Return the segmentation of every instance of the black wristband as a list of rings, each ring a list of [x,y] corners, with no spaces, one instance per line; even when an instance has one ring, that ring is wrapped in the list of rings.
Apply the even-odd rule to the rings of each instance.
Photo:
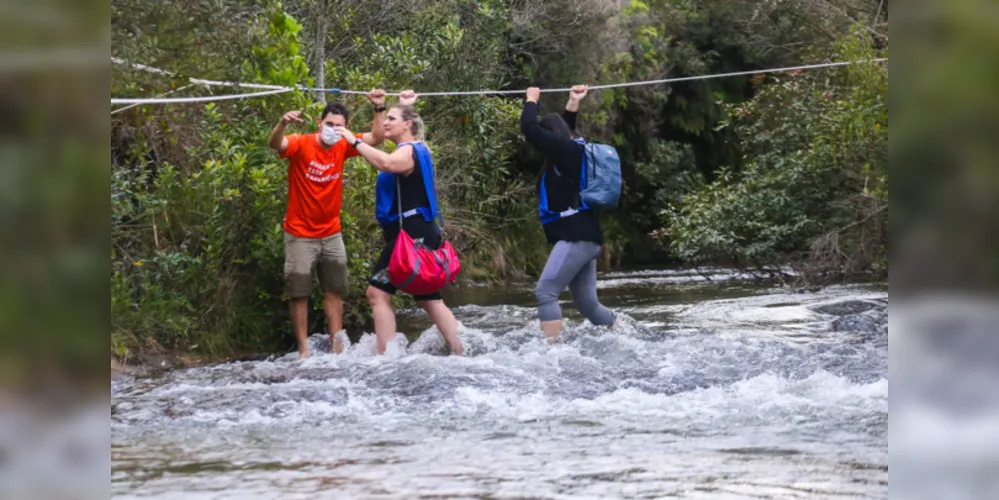
[[[355,140],[352,145],[356,149],[358,145],[362,143],[363,141],[363,140],[359,138],[355,138]]]
[[[374,110],[377,114],[379,112],[383,112],[387,109],[386,106],[382,105],[380,106],[376,106],[374,109]]]

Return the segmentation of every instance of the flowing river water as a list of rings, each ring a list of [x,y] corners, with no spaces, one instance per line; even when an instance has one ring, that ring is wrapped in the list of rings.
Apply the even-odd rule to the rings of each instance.
[[[806,292],[743,283],[734,274],[717,271],[709,282],[695,272],[654,270],[601,274],[600,300],[623,315],[614,329],[595,327],[577,317],[569,302],[562,302],[568,320],[564,344],[551,346],[541,341],[530,282],[505,289],[464,289],[449,300],[461,324],[467,357],[446,356],[440,335],[422,314],[403,314],[398,341],[386,356],[373,356],[374,338],[366,334],[343,355],[320,355],[300,362],[294,354],[259,361],[230,363],[173,371],[153,377],[119,377],[111,383],[111,489],[114,498],[310,498],[888,498],[888,319],[887,285],[841,285]],[[313,336],[313,349],[328,349],[328,338]]]

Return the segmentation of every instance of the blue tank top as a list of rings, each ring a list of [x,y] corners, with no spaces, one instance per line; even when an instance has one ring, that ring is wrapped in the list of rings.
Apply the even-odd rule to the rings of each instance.
[[[403,217],[419,214],[428,222],[433,221],[440,216],[434,181],[434,167],[432,158],[428,148],[423,142],[408,142],[399,144],[397,148],[408,145],[414,149],[414,155],[423,185],[426,196],[427,204],[404,211]],[[396,200],[397,184],[405,177],[385,172],[379,172],[376,183],[376,218],[381,226],[398,223],[400,208]],[[403,207],[408,204],[404,202]]]

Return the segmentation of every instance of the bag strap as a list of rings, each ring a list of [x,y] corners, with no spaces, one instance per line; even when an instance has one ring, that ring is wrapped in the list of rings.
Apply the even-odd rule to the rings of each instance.
[[[396,189],[397,193],[397,204],[398,208],[399,222],[400,230],[402,230],[403,224],[403,215],[401,199],[401,187],[399,178],[398,174],[393,174],[395,178]]]
[[[397,198],[397,202],[399,218],[400,231],[403,227],[403,213],[401,199],[401,186],[399,176],[399,174],[392,174],[395,178],[396,184]],[[415,148],[414,143],[412,142],[402,142],[404,143],[397,144],[395,150],[404,145],[409,145]]]
[[[396,182],[397,198],[400,231],[403,227],[403,213],[401,199],[401,186],[400,182],[399,174],[394,174]],[[396,145],[395,149],[399,149],[401,147],[405,145],[409,145],[415,150],[414,142],[404,142]]]

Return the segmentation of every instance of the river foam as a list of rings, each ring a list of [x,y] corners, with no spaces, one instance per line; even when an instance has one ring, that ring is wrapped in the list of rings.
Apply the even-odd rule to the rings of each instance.
[[[468,356],[449,356],[438,332],[431,326],[409,337],[399,334],[388,356],[374,356],[374,336],[366,333],[342,355],[320,354],[302,361],[292,355],[179,370],[154,379],[120,379],[112,384],[113,489],[117,497],[199,498],[231,493],[234,498],[264,498],[279,492],[282,498],[415,497],[432,494],[440,497],[551,498],[698,496],[798,496],[843,494],[887,498],[887,331],[837,331],[833,324],[847,316],[861,319],[838,324],[860,328],[886,311],[887,294],[844,287],[808,294],[781,291],[686,304],[633,305],[612,329],[568,318],[563,343],[550,345],[540,337],[533,309],[508,305],[455,307]],[[328,336],[316,335],[310,339],[317,354],[328,347]]]

